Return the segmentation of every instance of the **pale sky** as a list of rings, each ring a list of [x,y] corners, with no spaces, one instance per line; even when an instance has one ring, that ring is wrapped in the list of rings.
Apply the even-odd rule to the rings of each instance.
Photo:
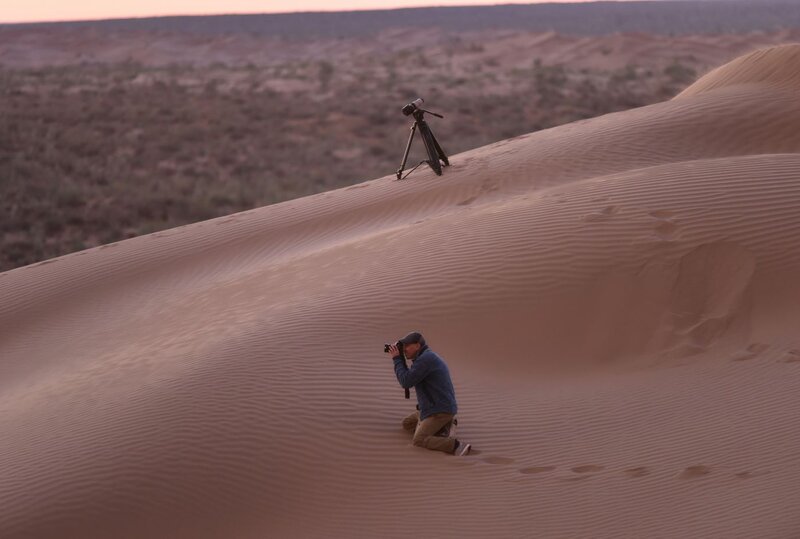
[[[26,22],[160,16],[241,13],[273,13],[307,11],[337,11],[415,7],[541,3],[534,0],[327,0],[105,0],[0,0],[0,22]],[[548,2],[561,2],[577,0],[548,0]]]

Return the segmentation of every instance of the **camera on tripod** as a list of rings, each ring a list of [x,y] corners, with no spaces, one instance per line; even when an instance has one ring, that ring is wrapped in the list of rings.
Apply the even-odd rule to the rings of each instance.
[[[401,110],[404,115],[408,116],[413,115],[415,121],[411,129],[411,132],[401,165],[396,174],[398,180],[403,179],[402,175],[407,161],[412,141],[418,127],[428,155],[428,160],[423,160],[408,173],[406,177],[414,170],[423,163],[427,163],[437,175],[442,175],[442,164],[449,167],[449,162],[445,153],[442,149],[424,118],[425,112],[440,118],[444,116],[421,108],[424,101],[422,98],[418,98],[413,101],[403,106]]]
[[[408,104],[404,106],[401,110],[404,115],[408,116],[410,115],[421,107],[424,101],[422,98],[417,98],[417,99]]]

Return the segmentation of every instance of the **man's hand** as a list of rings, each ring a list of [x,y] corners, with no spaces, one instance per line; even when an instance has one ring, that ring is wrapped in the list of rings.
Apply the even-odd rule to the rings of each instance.
[[[394,358],[400,356],[400,353],[398,347],[394,344],[389,346],[389,351],[386,353],[390,354],[390,357]]]

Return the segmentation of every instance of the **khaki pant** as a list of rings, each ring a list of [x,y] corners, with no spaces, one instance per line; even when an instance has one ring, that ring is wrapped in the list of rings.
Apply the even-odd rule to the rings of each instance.
[[[440,413],[431,415],[421,422],[419,420],[419,411],[416,411],[402,420],[402,426],[406,431],[413,432],[413,437],[412,442],[414,446],[450,453],[454,453],[456,442],[455,438],[434,436],[439,430],[453,420],[454,414]]]

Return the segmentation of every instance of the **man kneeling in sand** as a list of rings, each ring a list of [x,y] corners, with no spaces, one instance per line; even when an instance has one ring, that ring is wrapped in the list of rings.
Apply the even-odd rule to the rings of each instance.
[[[397,345],[390,345],[387,351],[393,359],[395,372],[400,385],[406,389],[414,387],[417,397],[417,411],[405,418],[402,423],[405,430],[413,433],[413,445],[461,456],[466,455],[470,452],[471,444],[460,441],[453,437],[436,435],[445,427],[452,426],[457,409],[454,389],[447,366],[443,360],[428,347],[423,336],[418,331],[409,334],[399,341],[403,346],[402,356]],[[412,366],[408,369],[405,359],[412,359]]]

